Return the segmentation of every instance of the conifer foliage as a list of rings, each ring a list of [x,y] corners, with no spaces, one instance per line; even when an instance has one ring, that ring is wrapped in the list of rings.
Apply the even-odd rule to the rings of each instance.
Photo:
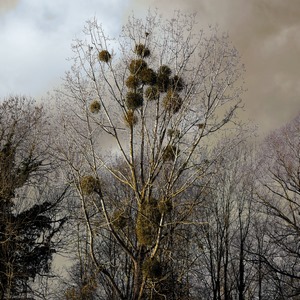
[[[0,104],[0,299],[15,299],[14,297],[24,297],[29,291],[29,284],[38,275],[47,274],[50,269],[50,265],[55,248],[53,241],[54,235],[58,232],[65,221],[65,218],[56,219],[55,214],[56,206],[60,199],[58,198],[51,201],[35,198],[36,186],[42,187],[43,177],[45,178],[50,169],[46,165],[46,161],[50,162],[45,152],[45,146],[42,141],[43,136],[44,114],[42,107],[34,106],[34,102],[22,97],[11,97]]]

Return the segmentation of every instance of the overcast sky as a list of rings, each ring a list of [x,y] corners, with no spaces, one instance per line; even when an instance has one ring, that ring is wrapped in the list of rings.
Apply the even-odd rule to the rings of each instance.
[[[300,112],[300,0],[108,0],[0,0],[0,97],[3,98],[11,94],[24,94],[36,97],[41,96],[58,84],[65,71],[69,68],[66,58],[71,56],[70,46],[73,38],[80,37],[85,21],[95,16],[111,34],[117,33],[128,14],[132,11],[139,16],[144,14],[148,8],[159,8],[162,13],[166,15],[175,9],[180,9],[185,12],[197,12],[198,17],[201,27],[206,28],[210,25],[218,24],[221,29],[229,33],[231,39],[239,51],[246,66],[246,72],[245,77],[248,90],[244,97],[246,116],[258,124],[261,130],[265,132],[280,126],[295,116]]]

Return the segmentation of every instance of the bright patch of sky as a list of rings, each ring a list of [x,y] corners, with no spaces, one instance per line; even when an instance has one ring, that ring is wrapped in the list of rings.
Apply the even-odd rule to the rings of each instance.
[[[14,7],[10,7],[0,10],[0,99],[12,95],[24,95],[38,97],[57,85],[64,74],[69,68],[70,64],[66,59],[72,56],[71,47],[73,39],[82,37],[82,31],[86,21],[95,18],[101,23],[108,34],[113,35],[117,34],[121,27],[127,10],[128,0],[112,0],[108,1],[100,0],[88,0],[84,1],[80,0],[67,1],[57,0],[45,1],[39,0],[20,0],[15,3]]]

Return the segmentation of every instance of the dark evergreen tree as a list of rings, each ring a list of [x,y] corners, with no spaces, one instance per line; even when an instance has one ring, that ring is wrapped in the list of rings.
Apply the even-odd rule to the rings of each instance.
[[[29,283],[38,275],[48,273],[55,248],[53,237],[60,230],[66,219],[64,217],[58,218],[55,213],[58,204],[62,198],[63,194],[50,201],[43,199],[43,194],[38,192],[40,186],[45,187],[45,180],[51,168],[51,161],[47,154],[47,147],[42,139],[45,135],[45,116],[42,108],[35,106],[33,101],[24,98],[14,97],[7,100],[0,104],[0,299],[14,299],[25,294],[29,291]]]

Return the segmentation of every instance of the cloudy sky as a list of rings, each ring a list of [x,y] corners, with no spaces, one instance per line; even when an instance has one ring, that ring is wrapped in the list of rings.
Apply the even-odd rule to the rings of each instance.
[[[218,24],[221,29],[229,33],[231,39],[240,52],[242,59],[246,66],[245,80],[248,91],[244,96],[245,108],[244,116],[253,120],[259,127],[261,131],[265,132],[280,126],[298,114],[300,110],[300,0],[108,0],[0,0],[0,99],[12,94],[24,94],[39,98],[58,84],[65,71],[70,67],[66,59],[72,55],[70,47],[73,39],[80,36],[86,20],[96,17],[111,35],[117,32],[132,10],[137,16],[144,15],[147,9],[156,7],[166,16],[175,9],[180,9],[185,12],[196,12],[201,26],[205,29],[210,25]]]

